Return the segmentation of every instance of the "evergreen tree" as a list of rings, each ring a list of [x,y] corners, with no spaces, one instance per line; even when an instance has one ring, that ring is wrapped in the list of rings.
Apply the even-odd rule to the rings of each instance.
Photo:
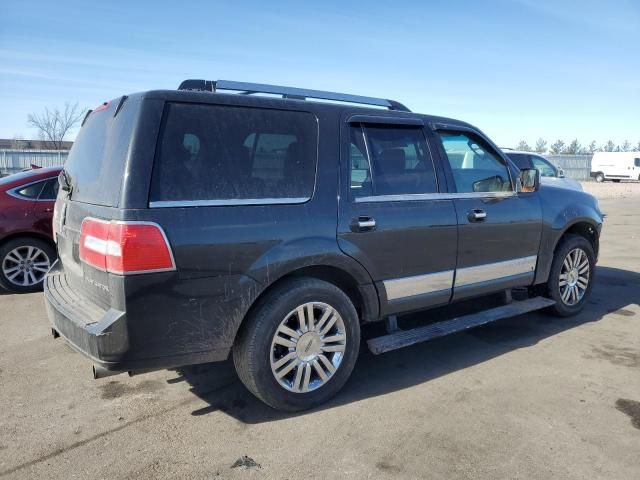
[[[542,138],[539,138],[536,142],[535,147],[534,149],[536,153],[543,154],[547,151],[547,141]],[[639,145],[640,147],[640,143],[639,141]]]
[[[555,143],[551,145],[550,149],[550,153],[555,154],[561,154],[564,149],[565,145],[564,141],[563,141],[559,139]]]

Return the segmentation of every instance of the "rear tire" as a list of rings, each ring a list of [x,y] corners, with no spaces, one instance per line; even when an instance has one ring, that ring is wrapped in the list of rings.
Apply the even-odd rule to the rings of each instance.
[[[595,274],[595,255],[592,244],[582,236],[571,234],[564,237],[556,249],[548,281],[546,285],[546,296],[556,301],[555,305],[550,308],[550,312],[561,317],[566,317],[578,314],[584,307],[591,293]]]
[[[333,284],[313,278],[298,278],[285,281],[260,300],[247,317],[233,349],[233,358],[237,374],[247,389],[266,404],[276,409],[293,412],[308,409],[325,402],[335,395],[344,385],[352,373],[358,354],[360,342],[360,327],[356,310],[348,296]]]
[[[597,174],[596,172],[595,178],[596,182],[601,183],[605,181],[605,177],[603,173],[602,172],[598,172]]]
[[[56,251],[50,244],[43,240],[31,237],[19,237],[10,240],[0,246],[0,285],[7,290],[18,293],[27,293],[41,290],[45,274],[56,259]]]

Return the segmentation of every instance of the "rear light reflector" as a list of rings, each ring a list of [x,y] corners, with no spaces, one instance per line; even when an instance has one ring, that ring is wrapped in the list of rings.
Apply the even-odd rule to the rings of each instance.
[[[82,261],[96,268],[112,273],[124,275],[128,274],[158,272],[175,270],[175,264],[169,243],[163,231],[159,225],[149,222],[108,221],[91,218],[86,218],[82,224],[80,239],[79,256]]]

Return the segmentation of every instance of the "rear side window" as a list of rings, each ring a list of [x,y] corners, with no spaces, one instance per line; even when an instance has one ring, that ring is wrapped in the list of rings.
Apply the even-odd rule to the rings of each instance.
[[[458,193],[506,192],[513,191],[507,167],[503,161],[478,137],[460,132],[439,132],[439,136],[450,165]]]
[[[508,158],[520,169],[525,169],[532,168],[532,165],[528,155],[524,154],[507,153]]]
[[[15,192],[17,195],[26,199],[37,199],[43,189],[45,182],[40,181],[15,190]]]
[[[351,189],[353,197],[412,194],[424,194],[437,192],[437,185],[433,163],[421,128],[396,125],[389,126],[375,125],[351,125],[349,152],[351,172]]]
[[[183,201],[198,201],[228,204],[236,201],[261,203],[268,200],[274,203],[301,203],[312,197],[314,187],[317,151],[317,122],[312,113],[211,105],[175,104],[167,106],[152,177],[150,202]]]

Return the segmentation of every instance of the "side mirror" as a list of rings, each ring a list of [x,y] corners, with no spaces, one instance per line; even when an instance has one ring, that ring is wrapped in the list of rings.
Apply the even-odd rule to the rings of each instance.
[[[563,169],[562,168],[558,168],[558,178],[565,178],[565,173]]]
[[[539,170],[531,168],[522,169],[520,173],[520,178],[521,192],[534,192],[539,190],[540,182],[540,174]]]

